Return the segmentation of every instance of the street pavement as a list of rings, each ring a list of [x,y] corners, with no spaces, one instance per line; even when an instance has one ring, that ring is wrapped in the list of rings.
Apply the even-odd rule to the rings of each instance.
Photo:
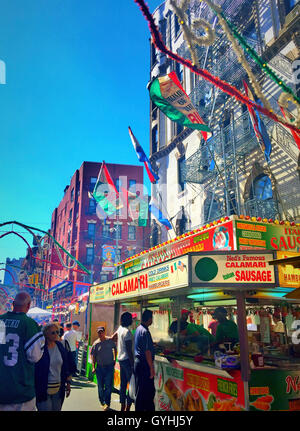
[[[86,378],[87,377],[80,376],[78,377],[73,377],[71,387],[71,393],[69,397],[65,399],[62,407],[62,411],[103,411],[103,408],[98,399],[98,392],[97,385]],[[120,411],[121,406],[119,400],[119,394],[115,393],[112,393],[111,404],[110,408],[114,411]],[[134,411],[134,404],[131,408],[132,411]]]

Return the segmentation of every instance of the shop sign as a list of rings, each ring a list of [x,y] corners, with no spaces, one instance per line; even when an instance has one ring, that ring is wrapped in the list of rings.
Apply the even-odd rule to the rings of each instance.
[[[279,282],[280,286],[282,287],[295,288],[299,288],[300,286],[300,268],[294,268],[293,265],[286,264],[284,265],[277,265],[278,270]],[[298,253],[287,252],[283,252],[279,251],[278,253],[277,251],[277,259],[282,259],[300,256]]]
[[[53,301],[57,301],[62,299],[72,297],[73,295],[73,282],[66,282],[68,283],[64,283],[58,288],[53,291]]]
[[[113,272],[115,269],[115,265],[114,267],[115,261],[115,247],[110,245],[103,245],[102,258],[102,271],[108,271]]]
[[[231,378],[221,377],[203,372],[182,367],[177,364],[172,366],[159,361],[155,361],[155,384],[156,390],[155,403],[157,411],[241,411],[245,410],[244,386],[241,377],[240,370],[234,370],[230,371]]]
[[[233,231],[233,222],[229,221],[214,227],[196,233],[192,235],[174,242],[161,246],[156,250],[146,253],[135,259],[131,260],[124,264],[118,265],[118,275],[123,276],[155,265],[190,252],[199,251],[222,250],[234,250]]]
[[[238,284],[243,285],[247,284],[270,285],[275,285],[275,279],[274,268],[268,262],[273,260],[273,254],[269,253],[261,254],[247,254],[240,253],[238,254],[219,254],[209,255],[201,254],[201,256],[192,256],[192,283],[197,285],[202,284],[211,284],[215,285],[222,284]]]
[[[248,221],[234,221],[236,230],[237,248],[240,250],[257,249],[279,250],[284,251],[300,252],[300,227],[295,227],[261,223]]]
[[[250,410],[260,411],[281,410],[300,410],[300,370],[279,370],[273,369],[271,370],[252,370],[249,384],[250,406]]]
[[[169,290],[175,288],[183,287],[188,285],[188,256],[183,256],[182,258],[173,260],[164,264],[156,266],[152,268],[126,277],[122,277],[103,284],[91,287],[90,292],[90,302],[94,302],[121,299],[125,299],[133,296],[146,294],[155,291]]]

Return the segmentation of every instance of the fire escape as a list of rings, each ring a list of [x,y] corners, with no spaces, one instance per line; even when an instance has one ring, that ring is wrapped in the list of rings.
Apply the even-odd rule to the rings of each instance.
[[[205,195],[202,225],[226,215],[235,214],[244,214],[269,218],[290,219],[299,215],[292,210],[299,206],[300,196],[299,184],[295,189],[299,176],[296,167],[299,152],[292,136],[286,128],[266,117],[262,116],[272,144],[271,163],[267,165],[253,130],[246,107],[239,107],[236,102],[204,80],[199,80],[189,96],[201,116],[213,131],[213,137],[206,142],[202,140],[197,151],[186,160],[182,170],[185,182]],[[227,39],[220,28],[216,26],[216,40],[210,48],[197,48],[200,67],[207,68],[210,72],[240,89],[242,88],[242,80],[247,78],[246,72],[238,61]],[[225,1],[222,8],[233,23],[237,14],[240,22],[245,21],[244,28],[252,18],[243,1]],[[277,72],[289,80],[288,71],[292,69],[287,58],[279,54],[269,62]],[[270,84],[254,62],[248,57],[247,59],[263,88],[270,88]],[[258,172],[259,167],[269,174],[269,182],[262,179],[257,190],[253,175]],[[212,22],[213,16],[208,8],[202,7],[198,9],[200,16]],[[262,48],[259,38],[255,40],[247,36],[247,42],[256,48],[257,52],[262,53]],[[279,113],[276,99],[267,93],[267,97],[275,111]],[[184,43],[178,53],[187,58],[191,57]],[[240,190],[242,181],[248,185],[248,192]],[[279,174],[280,182],[275,179]],[[286,165],[286,172],[282,169]],[[254,160],[256,165],[252,167]]]

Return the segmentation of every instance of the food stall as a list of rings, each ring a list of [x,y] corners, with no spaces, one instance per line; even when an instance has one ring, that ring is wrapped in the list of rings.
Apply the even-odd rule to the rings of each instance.
[[[300,236],[297,227],[232,217],[186,235],[119,264],[118,268],[119,278],[103,284],[93,286],[90,291],[90,301],[92,308],[101,306],[114,307],[111,317],[115,329],[118,325],[120,316],[125,310],[135,313],[139,321],[144,308],[153,309],[153,323],[149,328],[156,346],[155,366],[156,410],[162,411],[177,410],[231,410],[299,410],[300,386],[300,355],[298,351],[295,322],[300,316],[299,299],[287,297],[298,287],[296,275],[285,276],[292,286],[280,280],[278,268],[271,264],[285,246],[289,247],[289,253],[299,252]],[[217,347],[204,337],[199,344],[199,339],[169,333],[170,324],[181,319],[181,310],[186,309],[190,312],[186,323],[199,325],[208,330],[214,309],[221,306],[227,310],[227,319],[237,323],[239,339],[236,343],[221,342]]]

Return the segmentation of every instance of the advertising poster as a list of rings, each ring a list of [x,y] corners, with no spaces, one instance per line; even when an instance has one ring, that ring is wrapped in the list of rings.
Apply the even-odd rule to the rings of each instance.
[[[293,265],[278,265],[278,270],[279,282],[281,287],[294,288],[299,288],[300,286],[300,268],[296,268],[295,269]],[[282,259],[300,256],[300,254],[298,253],[286,252],[279,251],[278,253],[277,251],[277,259]]]
[[[286,411],[293,410],[300,410],[300,371],[279,370],[274,369],[270,370],[252,370],[249,384],[250,406],[250,410],[261,411],[282,410]]]
[[[270,224],[248,221],[234,221],[235,225],[237,242],[237,248],[240,250],[259,249],[263,248],[272,250],[289,251],[300,253],[300,228],[298,227]]]
[[[273,253],[257,254],[241,254],[225,254],[215,255],[211,254],[198,256],[192,256],[192,283],[195,284],[209,283],[218,284],[250,284],[257,283],[260,285],[266,285],[275,284],[275,280],[274,267],[267,262],[273,260]]]
[[[233,221],[229,221],[224,223],[193,234],[185,238],[163,245],[156,250],[154,250],[118,266],[118,277],[123,276],[152,266],[166,261],[189,252],[198,251],[227,250],[234,250],[233,231]]]
[[[102,263],[102,271],[108,271],[113,272],[115,269],[115,265],[114,267],[115,261],[115,250],[114,246],[108,245],[103,245],[102,258],[103,258]]]
[[[155,380],[156,394],[155,398],[156,410],[161,411],[241,411],[245,410],[244,388],[239,370],[231,370],[230,374],[233,378],[228,378],[182,367],[177,364],[176,366],[155,360],[155,367],[156,375]]]
[[[179,259],[174,259],[164,264],[155,266],[151,269],[143,271],[137,274],[134,274],[107,282],[96,286],[92,286],[90,290],[90,303],[106,300],[119,299],[125,299],[133,296],[146,294],[153,291],[158,291],[183,287],[188,285],[188,256],[183,256]]]

